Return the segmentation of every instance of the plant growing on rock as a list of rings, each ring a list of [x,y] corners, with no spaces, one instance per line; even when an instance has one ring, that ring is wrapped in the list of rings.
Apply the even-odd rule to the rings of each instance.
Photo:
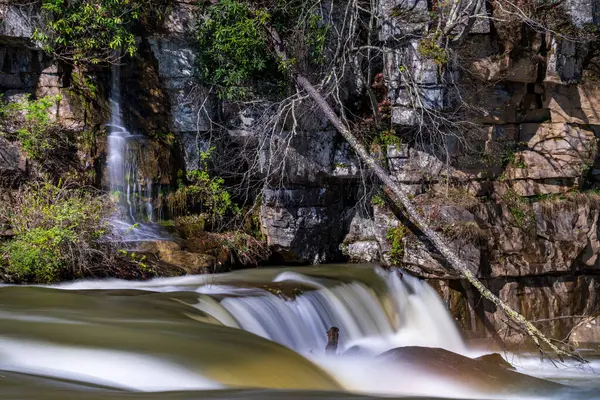
[[[512,223],[519,228],[528,233],[535,233],[536,227],[536,219],[531,205],[528,200],[523,198],[510,189],[503,197],[504,202],[505,202],[512,217]]]
[[[192,225],[198,225],[201,220],[202,229],[208,224],[213,230],[218,230],[227,217],[236,217],[241,211],[225,187],[223,178],[209,174],[209,160],[214,149],[210,148],[199,155],[202,165],[201,169],[188,171],[184,180],[183,171],[179,173],[178,189],[174,192],[167,194],[164,200],[172,216],[182,218],[190,209],[201,215],[196,217],[191,216],[186,219],[191,219]]]
[[[33,35],[34,40],[41,42],[47,52],[63,60],[77,64],[86,63],[96,64],[108,62],[113,63],[118,61],[121,49],[125,54],[132,55],[136,52],[136,47],[133,29],[135,24],[142,20],[150,23],[154,19],[160,19],[167,3],[161,0],[41,0],[41,20]]]
[[[389,254],[390,260],[393,265],[401,265],[403,260],[404,252],[404,239],[407,233],[407,229],[403,224],[399,224],[396,226],[388,229],[386,237],[390,245],[390,250]]]
[[[21,144],[26,153],[32,158],[42,160],[46,154],[55,150],[58,145],[60,138],[53,130],[55,126],[50,117],[50,109],[58,104],[61,100],[61,96],[47,96],[33,101],[29,95],[22,100],[6,104],[0,109],[0,113],[12,134],[7,134],[10,137],[16,138]]]

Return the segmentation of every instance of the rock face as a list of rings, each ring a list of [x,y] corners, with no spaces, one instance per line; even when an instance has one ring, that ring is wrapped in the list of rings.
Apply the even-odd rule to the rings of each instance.
[[[286,262],[309,263],[320,263],[337,260],[341,256],[339,247],[346,225],[344,212],[353,205],[355,187],[352,183],[355,176],[353,160],[347,155],[347,148],[339,142],[336,133],[332,131],[302,131],[283,144],[287,148],[281,152],[276,149],[271,149],[269,154],[260,155],[262,160],[268,160],[269,164],[262,167],[266,171],[273,165],[279,165],[280,169],[270,175],[270,179],[274,184],[263,189],[262,194],[261,221],[269,244]]]
[[[441,71],[419,52],[417,43],[392,40],[423,29],[418,23],[403,24],[397,19],[406,2],[390,0],[383,5],[380,38],[390,45],[384,61],[389,100],[393,109],[392,122],[402,129],[428,124],[419,108],[434,112],[454,109],[453,87],[443,83],[453,81],[463,86],[461,99],[482,109],[471,117],[482,125],[467,129],[466,144],[446,147],[453,153],[449,163],[423,138],[387,148],[385,161],[392,176],[412,194],[418,209],[466,262],[473,273],[485,282],[493,292],[553,336],[562,339],[569,336],[575,342],[595,341],[595,325],[584,318],[595,315],[600,307],[600,266],[598,262],[600,198],[595,189],[600,181],[600,160],[597,145],[599,135],[600,95],[597,83],[598,73],[585,59],[593,56],[588,45],[538,35],[523,52],[507,51],[508,29],[499,21],[487,20],[485,25],[477,26],[458,51],[471,61],[470,71]],[[501,312],[486,301],[481,300],[476,290],[459,278],[418,232],[409,230],[396,240],[401,248],[391,248],[389,235],[400,222],[382,205],[373,206],[373,214],[356,214],[343,241],[344,250],[351,260],[390,263],[400,257],[402,266],[415,275],[426,278],[438,289],[467,335],[476,337],[497,336],[519,343],[523,335],[506,327]],[[565,14],[575,26],[598,26],[598,7],[587,0],[565,1]],[[427,13],[426,1],[410,2],[411,21],[417,20],[414,14]],[[419,92],[420,102],[409,94]]]
[[[598,343],[600,343],[600,317],[586,319],[579,323],[573,330],[570,336],[570,341],[578,346],[585,346],[594,345],[598,346]]]
[[[18,184],[27,178],[28,171],[28,166],[26,157],[18,146],[1,137],[0,138],[0,187],[10,187]]]

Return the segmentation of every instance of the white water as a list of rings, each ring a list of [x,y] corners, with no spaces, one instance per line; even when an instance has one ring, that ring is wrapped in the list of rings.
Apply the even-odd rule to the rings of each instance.
[[[338,279],[323,273],[301,273],[302,268],[291,272],[265,270],[209,276],[205,275],[155,279],[147,282],[112,280],[74,282],[55,286],[61,289],[79,290],[100,289],[132,289],[163,293],[187,292],[196,296],[198,302],[190,304],[228,327],[245,330],[294,350],[325,370],[348,391],[368,394],[429,396],[449,398],[482,398],[481,394],[452,381],[372,356],[390,349],[403,346],[440,347],[472,357],[484,354],[466,347],[456,326],[442,301],[428,284],[411,276],[380,270],[366,281],[359,279]],[[0,368],[106,384],[138,390],[159,390],[213,387],[217,384],[196,371],[147,354],[123,353],[112,350],[52,348],[56,362],[51,364],[45,356],[47,344],[34,343],[33,349],[41,351],[42,358],[33,357],[27,351],[21,352],[28,344],[0,341]],[[600,367],[597,362],[586,365],[561,364],[558,369],[534,356],[518,358],[507,353],[506,358],[523,373],[591,387]],[[263,289],[269,282],[286,283],[293,287],[313,288],[286,300]],[[325,356],[326,332],[333,325],[340,329],[339,357]],[[80,357],[99,361],[83,363],[81,368],[72,367]],[[106,366],[114,362],[121,364],[113,370]],[[144,368],[136,370],[135,363],[144,364]],[[599,398],[587,395],[578,399]],[[6,353],[6,342],[12,350]],[[160,371],[155,375],[148,368]],[[239,286],[240,282],[253,282]]]
[[[437,293],[425,282],[406,274],[401,277],[394,271],[376,270],[387,292],[377,295],[372,288],[359,281],[325,286],[322,279],[298,273],[284,272],[277,274],[272,282],[296,282],[305,286],[318,288],[299,295],[293,300],[285,300],[259,288],[236,287],[220,281],[219,276],[192,276],[156,279],[144,282],[112,280],[75,282],[56,285],[62,289],[82,290],[91,289],[136,289],[160,292],[193,291],[199,293],[199,302],[194,306],[207,313],[225,325],[240,328],[289,347],[302,354],[315,354],[324,353],[327,329],[336,325],[340,330],[339,353],[357,346],[365,353],[378,353],[395,347],[412,345],[443,348],[459,353],[464,353],[466,348],[457,327]],[[216,301],[214,296],[224,296],[222,300]]]
[[[136,142],[145,140],[143,135],[132,135],[125,126],[123,122],[121,106],[120,67],[118,62],[112,65],[110,95],[109,100],[111,108],[111,118],[107,128],[109,129],[107,167],[111,192],[119,194],[120,215],[111,221],[116,231],[128,240],[156,240],[164,238],[153,225],[140,223],[142,221],[155,222],[154,208],[152,204],[154,186],[151,179],[141,179],[139,169],[143,155]]]
[[[211,285],[212,293],[226,293],[239,295],[224,298],[218,305],[202,297],[197,307],[225,324],[233,318],[240,328],[289,347],[302,354],[323,353],[327,342],[325,333],[334,325],[340,329],[339,353],[344,352],[356,345],[364,353],[378,353],[395,347],[413,345],[442,348],[461,353],[466,350],[458,330],[440,299],[432,288],[424,282],[407,275],[401,279],[395,272],[382,272],[388,287],[388,295],[381,299],[377,297],[373,290],[360,282],[345,283],[328,288],[320,285],[317,279],[299,274],[282,273],[273,281],[291,280],[322,288],[302,294],[291,300],[286,300],[265,291],[254,290],[254,296],[247,296],[244,289]],[[391,308],[387,313],[381,301],[391,299]]]
[[[4,370],[79,381],[108,386],[141,391],[158,391],[196,389],[216,389],[222,386],[194,372],[163,360],[139,354],[116,351],[61,346],[38,342],[12,339],[0,337],[0,370]]]

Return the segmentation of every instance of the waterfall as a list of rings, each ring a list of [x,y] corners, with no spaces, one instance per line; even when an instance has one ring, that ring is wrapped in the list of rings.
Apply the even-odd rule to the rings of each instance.
[[[273,282],[295,282],[317,288],[287,300],[261,289],[250,289],[224,285],[206,285],[197,290],[204,295],[196,307],[205,312],[226,325],[243,329],[288,347],[302,354],[324,352],[327,340],[326,331],[333,326],[340,328],[339,353],[349,350],[378,353],[394,347],[412,345],[444,348],[457,352],[464,352],[465,347],[459,331],[439,296],[427,283],[405,274],[401,277],[395,272],[386,272],[378,270],[385,284],[387,295],[379,297],[372,288],[359,281],[343,283],[328,287],[320,283],[319,279],[296,273],[285,272],[278,275]],[[215,297],[224,297],[219,302],[215,302]]]
[[[107,164],[110,190],[119,196],[120,217],[112,221],[116,229],[122,233],[126,233],[132,239],[154,239],[159,238],[154,227],[141,222],[154,222],[155,218],[152,202],[154,195],[154,186],[151,179],[140,176],[140,167],[144,153],[143,145],[145,140],[144,135],[132,135],[124,124],[121,106],[121,65],[117,62],[112,65],[110,92],[109,100],[111,109],[111,117],[107,126],[109,130]],[[135,229],[130,228],[135,224]]]

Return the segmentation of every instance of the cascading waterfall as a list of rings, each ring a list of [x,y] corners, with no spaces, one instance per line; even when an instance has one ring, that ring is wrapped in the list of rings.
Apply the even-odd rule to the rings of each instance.
[[[121,106],[120,66],[118,62],[112,65],[110,92],[111,118],[107,125],[109,129],[108,144],[108,155],[107,164],[110,188],[113,193],[118,193],[121,210],[121,217],[113,221],[114,226],[121,232],[126,232],[137,239],[156,239],[157,235],[154,229],[146,225],[140,225],[141,221],[153,222],[155,218],[152,202],[154,196],[152,179],[141,179],[139,172],[143,149],[141,145],[145,139],[143,135],[133,135],[128,131],[123,122]],[[136,224],[136,229],[131,229],[132,224]]]
[[[461,335],[440,298],[428,284],[406,274],[402,278],[395,272],[378,271],[387,285],[387,294],[381,298],[371,288],[360,282],[343,283],[328,287],[320,283],[319,279],[292,272],[283,272],[275,278],[273,282],[295,282],[316,288],[297,296],[291,300],[286,300],[265,290],[240,288],[224,285],[206,285],[197,290],[204,294],[197,307],[226,325],[240,328],[281,344],[303,354],[324,352],[327,340],[325,333],[333,325],[340,329],[339,351],[343,352],[354,347],[356,351],[376,353],[398,346],[415,345],[444,348],[456,352],[464,352],[465,348]],[[212,296],[226,296],[219,302],[215,302]]]
[[[456,379],[456,365],[451,365],[449,376],[435,365],[433,369],[414,360],[408,365],[378,354],[389,349],[411,345],[438,347],[469,355],[474,349],[467,349],[442,301],[428,284],[406,274],[369,267],[349,266],[247,270],[224,274],[161,278],[149,281],[100,280],[64,283],[50,288],[0,285],[0,390],[6,398],[92,399],[171,398],[251,398],[253,392],[236,393],[232,388],[255,388],[257,398],[287,398],[286,390],[306,389],[289,398],[319,397],[342,398],[335,391],[434,398],[508,399],[478,391],[468,380]],[[564,376],[590,386],[590,391],[551,392],[553,398],[591,399],[597,380],[598,361],[583,370],[567,364],[561,373],[525,358],[530,370],[557,378]],[[326,332],[333,325],[340,329],[339,357],[325,354]],[[166,391],[173,392],[135,394],[131,391]]]

